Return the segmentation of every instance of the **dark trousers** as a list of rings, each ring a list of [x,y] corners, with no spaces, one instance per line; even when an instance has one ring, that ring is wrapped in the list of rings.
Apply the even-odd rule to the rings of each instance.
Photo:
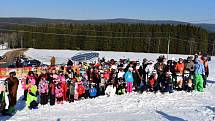
[[[27,96],[28,90],[24,90],[24,96],[23,100],[27,101],[25,100],[27,100]]]
[[[69,103],[74,102],[74,95],[69,95]]]
[[[50,95],[50,105],[55,105],[55,95]]]
[[[57,102],[59,102],[63,101],[63,97],[59,97],[61,98],[57,98]]]
[[[40,96],[40,104],[42,105],[46,105],[48,101],[48,98],[46,97],[48,97],[46,93],[41,93]]]

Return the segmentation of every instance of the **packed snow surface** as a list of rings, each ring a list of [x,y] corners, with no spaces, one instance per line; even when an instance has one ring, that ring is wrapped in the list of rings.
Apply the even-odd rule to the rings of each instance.
[[[60,121],[77,121],[81,120],[92,121],[149,121],[147,120],[158,121],[162,120],[165,121],[210,121],[215,120],[215,65],[215,59],[213,56],[211,61],[209,62],[210,74],[208,81],[207,87],[203,93],[197,92],[187,93],[183,91],[179,92],[175,91],[175,92],[171,94],[167,93],[163,94],[159,93],[147,93],[139,94],[135,93],[112,97],[101,96],[97,98],[93,99],[88,99],[77,101],[73,103],[56,104],[55,106],[51,106],[47,105],[43,107],[39,106],[39,109],[35,110],[30,110],[25,106],[25,102],[22,100],[23,90],[19,86],[18,93],[18,103],[16,107],[17,111],[14,116],[10,117],[0,117],[1,120],[9,120],[26,121],[30,120],[39,121],[43,120]],[[45,50],[29,49],[25,54],[30,57],[49,63],[50,57],[55,56],[58,63],[64,62],[68,61],[66,59],[75,55],[79,51],[61,50]],[[142,60],[142,58],[146,58],[155,60],[160,54],[129,53],[113,52],[99,52],[101,57],[105,56],[107,59],[114,58],[114,59],[125,58],[137,59]],[[169,55],[172,57],[187,57],[184,55]]]

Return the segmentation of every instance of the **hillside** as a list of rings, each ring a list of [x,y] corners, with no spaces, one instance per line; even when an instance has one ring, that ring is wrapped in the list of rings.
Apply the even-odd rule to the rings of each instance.
[[[32,25],[40,24],[53,23],[58,24],[62,23],[67,24],[73,23],[71,24],[96,24],[113,23],[118,23],[135,24],[141,23],[146,24],[170,24],[174,25],[183,24],[191,24],[195,26],[199,26],[205,29],[209,32],[215,32],[215,24],[208,24],[204,23],[196,24],[184,22],[179,21],[167,20],[147,20],[131,19],[121,18],[111,19],[107,19],[89,20],[75,20],[59,19],[55,19],[37,18],[29,18],[22,17],[18,18],[0,18],[0,27],[7,25],[9,24],[7,23],[11,23],[28,24],[34,24]]]

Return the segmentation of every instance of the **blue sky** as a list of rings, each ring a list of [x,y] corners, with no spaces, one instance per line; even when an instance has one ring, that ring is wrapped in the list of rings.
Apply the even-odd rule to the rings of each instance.
[[[193,21],[197,21],[200,23],[215,23],[215,0],[0,0],[0,17],[35,17],[46,18],[69,19],[79,19],[83,20],[88,19],[101,19],[122,18],[138,19],[151,20],[170,20],[187,21],[185,22]]]

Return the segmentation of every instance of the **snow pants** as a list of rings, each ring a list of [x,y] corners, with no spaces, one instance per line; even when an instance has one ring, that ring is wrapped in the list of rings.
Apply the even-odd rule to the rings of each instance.
[[[196,76],[195,74],[195,83],[196,81],[195,86],[195,91],[203,92],[203,79],[201,74],[197,74]]]
[[[41,93],[40,96],[40,104],[42,105],[46,105],[48,101],[48,97],[46,93]]]
[[[133,82],[127,82],[127,92],[130,93],[131,93],[133,89],[132,90],[133,86]]]

